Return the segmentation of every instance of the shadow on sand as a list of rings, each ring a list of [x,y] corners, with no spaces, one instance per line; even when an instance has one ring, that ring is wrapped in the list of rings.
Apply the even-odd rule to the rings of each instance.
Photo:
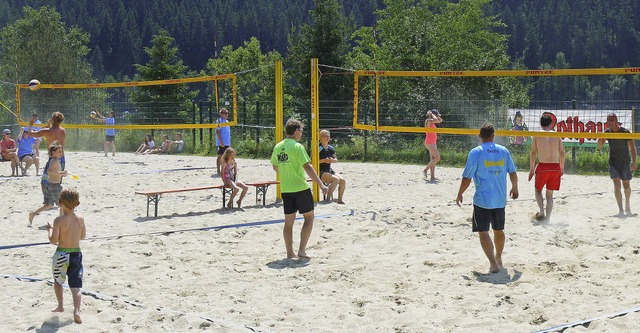
[[[299,268],[308,266],[310,262],[310,259],[280,259],[282,260],[278,260],[267,263],[268,268],[276,269]]]
[[[41,324],[40,328],[35,328],[35,333],[52,333],[57,332],[60,328],[74,324],[72,319],[65,320],[61,321],[58,315],[53,315],[52,317],[46,320]]]
[[[495,273],[483,273],[476,271],[472,271],[472,273],[475,277],[475,279],[479,282],[497,284],[507,284],[512,283],[520,279],[523,273],[516,270],[515,269],[511,275],[508,269],[502,268],[499,272]],[[466,280],[471,280],[472,278],[466,275],[462,277]]]

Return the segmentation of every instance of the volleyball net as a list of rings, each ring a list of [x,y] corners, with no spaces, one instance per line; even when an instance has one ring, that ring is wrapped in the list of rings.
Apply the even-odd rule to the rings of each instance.
[[[593,143],[599,138],[612,136],[601,133],[607,128],[606,119],[608,114],[615,113],[622,126],[637,133],[636,111],[640,102],[640,68],[603,68],[597,69],[502,70],[492,71],[394,71],[354,70],[353,128],[366,131],[412,133],[432,132],[459,135],[478,135],[478,129],[484,122],[491,122],[496,128],[496,135],[505,137],[508,144],[527,144],[532,136],[556,136],[564,138],[565,142],[579,145]],[[426,112],[432,109],[438,109],[444,120],[437,128],[425,129]],[[540,133],[539,117],[546,113],[552,117],[552,128],[558,133]],[[639,139],[640,135],[634,134],[617,134],[616,137]]]
[[[32,91],[27,83],[16,85],[16,115],[20,121],[20,125],[25,125],[33,112],[45,118],[55,111],[61,111],[65,116],[64,126],[71,129],[76,128],[92,129],[99,128],[132,129],[154,129],[209,128],[219,127],[214,123],[205,123],[197,117],[196,106],[193,100],[202,91],[212,91],[211,86],[215,86],[215,96],[220,90],[229,92],[225,98],[231,114],[230,121],[224,126],[232,126],[236,124],[237,115],[236,74],[225,74],[221,75],[167,80],[79,84],[52,84],[42,83],[38,91]],[[116,115],[116,124],[107,126],[97,122],[91,112],[97,112],[103,115],[107,115],[112,112]]]
[[[146,134],[152,134],[157,131],[172,137],[174,132],[182,134],[185,142],[193,142],[191,146],[195,147],[199,141],[199,151],[211,151],[215,145],[215,129],[227,126],[242,128],[238,134],[252,135],[252,131],[264,127],[272,132],[275,127],[274,64],[233,73],[216,75],[165,80],[93,83],[61,84],[41,82],[39,89],[32,90],[28,84],[15,84],[15,98],[7,98],[7,85],[3,86],[4,100],[9,100],[6,114],[11,113],[19,126],[26,126],[32,114],[37,114],[44,125],[54,111],[61,111],[65,117],[63,127],[74,130],[67,143],[71,149],[98,149],[105,129],[116,129],[118,133],[117,145],[123,150],[135,150]],[[229,112],[228,122],[218,124],[219,111],[225,107]],[[115,125],[106,125],[96,113],[108,118],[113,111]]]

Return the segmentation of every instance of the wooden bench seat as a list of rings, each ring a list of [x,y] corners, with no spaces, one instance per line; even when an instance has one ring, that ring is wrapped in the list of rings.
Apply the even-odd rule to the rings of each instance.
[[[202,190],[219,189],[222,191],[223,197],[222,206],[225,207],[226,197],[227,194],[231,194],[231,188],[226,187],[222,183],[217,185],[213,185],[196,187],[181,188],[158,190],[140,191],[136,191],[135,194],[141,195],[145,195],[147,198],[147,218],[149,215],[149,208],[150,204],[154,204],[154,216],[157,217],[158,213],[158,206],[160,195],[170,193],[186,192]]]
[[[232,189],[222,184],[217,185],[201,186],[197,187],[177,188],[160,190],[136,191],[135,194],[139,195],[143,195],[147,197],[147,218],[149,215],[149,210],[150,204],[154,204],[154,217],[157,217],[158,213],[158,205],[160,197],[163,194],[203,190],[220,189],[222,192],[222,206],[224,209],[226,202],[226,196],[232,194]],[[263,181],[259,182],[252,182],[244,183],[248,186],[256,187],[256,206],[259,202],[261,196],[263,207],[266,203],[266,194],[269,186],[280,183],[277,181]]]
[[[269,187],[269,186],[280,183],[277,181],[264,181],[260,182],[252,182],[244,183],[248,186],[252,186],[255,187],[256,195],[256,206],[259,202],[259,197],[261,196],[262,197],[262,201],[263,207],[266,203],[266,194]]]

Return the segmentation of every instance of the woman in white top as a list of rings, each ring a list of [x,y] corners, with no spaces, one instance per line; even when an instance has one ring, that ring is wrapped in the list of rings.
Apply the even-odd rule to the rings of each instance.
[[[146,135],[144,141],[139,147],[135,153],[136,154],[141,154],[146,151],[151,149],[154,148],[155,145],[151,135]]]

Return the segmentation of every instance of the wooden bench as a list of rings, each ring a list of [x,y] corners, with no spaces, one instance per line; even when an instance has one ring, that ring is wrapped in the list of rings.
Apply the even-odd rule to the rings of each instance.
[[[222,191],[222,207],[225,208],[227,194],[232,195],[232,189],[222,184],[215,185],[172,189],[147,191],[136,191],[135,194],[147,196],[147,218],[149,215],[149,208],[150,204],[154,204],[154,217],[157,217],[158,213],[158,204],[160,199],[160,195],[170,193],[186,192],[202,190],[219,189]],[[269,186],[280,183],[277,181],[264,181],[260,182],[252,182],[244,183],[248,186],[256,187],[256,206],[259,202],[261,196],[263,207],[266,203],[266,194]]]
[[[252,186],[255,187],[256,195],[256,206],[259,202],[259,197],[262,196],[262,201],[263,207],[266,203],[266,194],[269,187],[269,186],[280,183],[277,181],[264,181],[262,182],[254,182],[244,183],[248,186]]]
[[[145,195],[147,198],[147,218],[149,215],[149,208],[150,204],[154,204],[154,216],[157,217],[158,213],[158,205],[161,194],[172,193],[185,192],[202,190],[219,189],[222,191],[223,197],[222,206],[225,207],[226,195],[232,193],[232,189],[222,184],[217,184],[219,185],[214,185],[197,187],[193,187],[172,189],[149,191],[136,191],[135,194],[141,195]]]

